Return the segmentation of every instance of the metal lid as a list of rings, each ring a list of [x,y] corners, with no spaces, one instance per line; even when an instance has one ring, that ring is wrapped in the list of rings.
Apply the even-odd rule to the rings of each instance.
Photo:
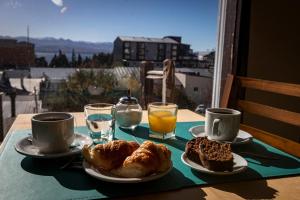
[[[123,104],[138,104],[138,100],[134,97],[126,96],[122,97],[119,99],[119,101],[122,105]]]

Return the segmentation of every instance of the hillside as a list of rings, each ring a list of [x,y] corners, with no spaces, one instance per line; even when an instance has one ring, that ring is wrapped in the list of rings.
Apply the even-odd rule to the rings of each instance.
[[[83,53],[90,54],[102,52],[109,53],[107,52],[112,52],[113,48],[113,43],[111,42],[91,42],[77,41],[73,41],[69,39],[61,39],[63,38],[58,39],[50,37],[46,37],[44,38],[30,38],[30,42],[35,44],[35,51],[38,52],[50,53],[57,52],[60,48],[63,52],[67,53],[71,53],[73,48],[77,53]],[[0,39],[10,38],[11,39],[16,39],[19,41],[25,41],[28,39],[27,38],[23,36],[19,37],[0,36]]]

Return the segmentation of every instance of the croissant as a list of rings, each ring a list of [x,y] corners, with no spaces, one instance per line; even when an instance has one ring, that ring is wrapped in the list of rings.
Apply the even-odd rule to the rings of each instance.
[[[116,140],[106,144],[99,144],[97,145],[93,148],[86,146],[83,147],[82,153],[86,161],[88,162],[95,167],[99,169],[110,171],[112,169],[117,168],[122,165],[122,164],[126,158],[127,157],[131,155],[139,146],[139,144],[135,142],[129,142],[122,140]]]
[[[171,152],[167,148],[167,147],[161,144],[155,144],[150,141],[145,141],[137,150],[132,153],[132,155],[128,156],[120,167],[111,171],[111,173],[119,176],[131,178],[134,177],[143,177],[151,174],[157,172],[161,172],[165,171],[170,168],[171,164]]]

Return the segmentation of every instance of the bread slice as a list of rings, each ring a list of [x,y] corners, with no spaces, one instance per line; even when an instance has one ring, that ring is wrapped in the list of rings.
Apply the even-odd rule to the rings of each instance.
[[[199,163],[197,164],[202,164],[199,156],[199,148],[200,142],[202,139],[202,137],[197,137],[199,138],[195,138],[187,142],[186,146],[185,147],[185,153],[188,158],[194,162]]]
[[[205,137],[204,137],[200,140],[199,145],[199,157],[203,166],[208,169],[214,171],[232,171],[233,169],[233,156],[231,150],[231,145],[229,144],[224,144],[209,140]]]

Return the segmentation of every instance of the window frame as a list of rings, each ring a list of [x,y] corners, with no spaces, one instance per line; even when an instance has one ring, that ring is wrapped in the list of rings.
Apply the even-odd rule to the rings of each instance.
[[[226,16],[227,0],[219,0],[218,22],[217,37],[217,41],[215,57],[214,69],[213,80],[213,85],[212,98],[211,107],[216,107],[216,108],[220,106],[221,93],[222,79],[222,72],[223,56],[224,46],[225,34]]]

